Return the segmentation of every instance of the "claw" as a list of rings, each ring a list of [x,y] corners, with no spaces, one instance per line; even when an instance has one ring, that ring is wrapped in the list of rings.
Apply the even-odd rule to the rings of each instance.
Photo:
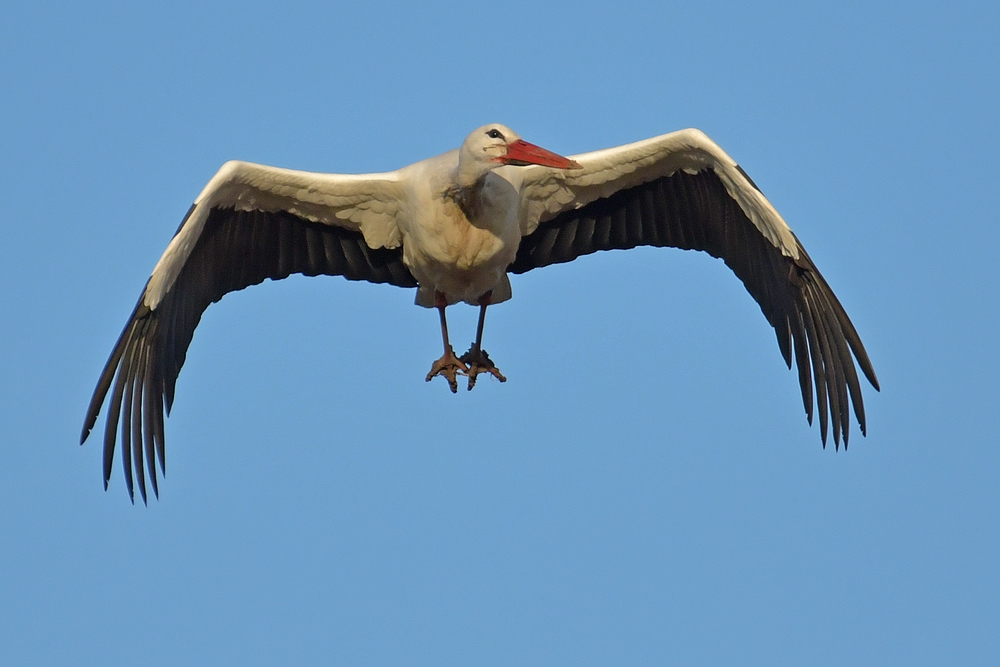
[[[471,391],[475,385],[479,373],[488,373],[492,375],[501,382],[506,382],[506,378],[489,358],[485,350],[480,349],[473,343],[469,350],[460,357],[460,361],[468,365],[466,373],[469,379],[468,384],[468,390]]]
[[[468,375],[469,369],[463,361],[456,357],[452,348],[449,346],[447,352],[440,358],[433,363],[430,371],[424,380],[428,382],[434,377],[438,375],[442,376],[447,380],[452,393],[457,393],[457,374]]]

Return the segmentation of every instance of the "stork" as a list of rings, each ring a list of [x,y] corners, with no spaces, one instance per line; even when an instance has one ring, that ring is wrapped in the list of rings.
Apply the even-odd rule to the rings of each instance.
[[[133,469],[144,503],[147,476],[159,496],[154,455],[165,473],[164,407],[169,416],[178,376],[195,329],[205,309],[231,291],[294,274],[331,275],[416,289],[416,305],[438,309],[444,350],[425,378],[444,377],[453,393],[459,376],[466,376],[470,391],[481,373],[507,380],[481,346],[487,307],[511,299],[509,276],[604,250],[650,246],[700,250],[724,261],[743,283],[775,331],[779,348],[789,369],[795,360],[806,417],[812,425],[815,405],[824,448],[830,423],[836,448],[848,444],[851,404],[862,434],[867,433],[863,399],[856,364],[876,390],[879,386],[872,364],[846,312],[788,225],[740,166],[700,130],[688,129],[621,146],[566,158],[529,143],[503,124],[489,124],[472,131],[459,148],[389,173],[346,175],[304,172],[237,161],[226,162],[198,195],[150,276],[104,368],[86,414],[80,444],[87,439],[110,392],[103,456],[105,490],[110,478],[119,424],[126,487],[134,502]],[[480,308],[475,343],[459,358],[448,339],[446,307],[461,301]]]

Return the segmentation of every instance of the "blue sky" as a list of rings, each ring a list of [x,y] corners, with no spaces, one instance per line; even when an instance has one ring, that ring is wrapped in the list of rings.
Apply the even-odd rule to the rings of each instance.
[[[520,3],[493,6],[367,2],[348,10],[333,3],[134,3],[77,5],[37,2],[6,8],[0,28],[0,216],[5,234],[0,256],[0,652],[11,664],[636,665],[990,665],[1000,653],[1000,450],[996,433],[998,350],[997,192],[1000,94],[1000,10],[988,3],[858,3],[836,5],[685,3],[654,9],[632,4]],[[167,478],[149,507],[129,504],[117,459],[109,491],[102,491],[100,443],[76,444],[93,385],[147,277],[194,196],[224,161],[235,158],[295,168],[349,173],[393,169],[456,146],[472,128],[491,121],[507,123],[531,141],[568,155],[693,126],[703,129],[737,159],[789,222],[846,307],[868,348],[884,390],[866,392],[870,437],[854,437],[848,452],[822,448],[760,310],[724,265],[704,255],[662,249],[604,253],[514,278],[514,300],[490,310],[484,345],[510,380],[451,395],[442,381],[422,381],[440,346],[435,313],[412,306],[413,292],[328,278],[294,278],[232,294],[208,310],[193,340],[167,427]],[[449,316],[456,349],[474,336],[475,310],[455,308]]]

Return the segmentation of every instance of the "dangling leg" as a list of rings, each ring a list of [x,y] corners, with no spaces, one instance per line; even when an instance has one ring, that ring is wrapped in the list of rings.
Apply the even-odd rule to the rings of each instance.
[[[441,358],[434,362],[431,369],[426,378],[427,383],[438,374],[445,377],[453,393],[457,393],[457,373],[468,374],[468,368],[460,359],[455,356],[454,351],[449,341],[445,311],[447,304],[447,297],[442,292],[435,292],[435,307],[439,309],[444,349],[444,353]]]
[[[469,366],[467,373],[469,378],[468,390],[472,390],[476,383],[477,375],[483,372],[489,372],[501,382],[505,382],[506,378],[493,363],[481,346],[487,306],[492,302],[492,290],[485,294],[479,299],[480,309],[477,331],[476,340],[470,348],[460,359]]]

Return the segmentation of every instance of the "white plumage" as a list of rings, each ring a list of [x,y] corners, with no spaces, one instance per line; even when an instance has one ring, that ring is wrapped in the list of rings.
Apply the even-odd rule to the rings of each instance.
[[[844,310],[784,220],[733,159],[700,131],[689,129],[622,146],[565,158],[528,143],[502,124],[479,127],[456,149],[390,173],[360,175],[318,174],[235,161],[227,162],[200,193],[154,270],[100,378],[80,438],[85,441],[109,392],[112,397],[105,434],[104,485],[109,480],[119,418],[126,483],[131,496],[134,470],[144,500],[146,474],[158,493],[154,454],[164,468],[163,409],[172,405],[176,380],[194,330],[205,308],[228,292],[295,273],[335,275],[417,289],[416,304],[439,309],[445,351],[426,378],[443,375],[455,392],[458,375],[468,375],[471,390],[480,372],[506,380],[481,347],[486,307],[511,298],[508,276],[601,250],[649,245],[701,250],[724,260],[741,279],[775,330],[782,354],[790,368],[794,353],[806,413],[812,422],[815,395],[824,445],[831,421],[835,443],[848,440],[851,403],[863,433],[866,421],[855,361],[876,389],[877,379],[860,339]],[[455,356],[448,341],[445,308],[459,301],[481,306],[476,342],[461,358]]]

